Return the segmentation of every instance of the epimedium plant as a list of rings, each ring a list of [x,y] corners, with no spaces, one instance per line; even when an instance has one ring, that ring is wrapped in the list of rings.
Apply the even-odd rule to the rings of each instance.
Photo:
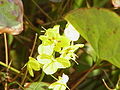
[[[77,63],[75,60],[77,56],[75,53],[75,51],[79,48],[81,48],[85,45],[83,44],[74,44],[74,41],[77,41],[80,35],[79,34],[75,29],[69,22],[66,26],[66,27],[63,34],[61,36],[59,32],[60,25],[56,25],[52,28],[47,29],[44,35],[40,35],[39,39],[42,41],[42,45],[41,43],[38,47],[38,56],[34,58],[33,57],[29,57],[29,60],[26,65],[27,65],[27,69],[32,77],[34,76],[33,70],[35,71],[39,71],[41,68],[45,74],[50,75],[51,75],[57,72],[58,69],[62,69],[69,68],[71,65],[71,60],[75,61]],[[67,88],[69,89],[66,84],[69,78],[68,76],[63,73],[63,74],[62,78],[60,75],[56,82],[53,83],[48,87],[54,90],[65,90]],[[56,57],[56,53],[59,53],[58,57],[57,55]]]
[[[67,14],[65,18],[69,23],[67,24],[63,34],[61,36],[59,33],[59,25],[56,25],[52,28],[47,29],[44,35],[40,35],[39,39],[43,42],[39,45],[38,50],[38,56],[33,58],[34,57],[29,57],[29,61],[26,65],[30,75],[34,78],[34,71],[38,71],[42,70],[45,74],[50,75],[57,81],[48,86],[50,89],[59,90],[65,90],[66,88],[70,89],[67,85],[69,78],[66,74],[63,73],[62,76],[58,76],[58,79],[53,76],[53,74],[57,72],[60,69],[65,69],[71,67],[71,60],[75,61],[78,64],[75,60],[76,60],[77,55],[75,53],[76,50],[84,46],[83,44],[74,44],[74,41],[77,41],[80,35],[89,43],[91,44],[92,51],[91,56],[95,63],[100,64],[101,61],[105,60],[111,63],[120,69],[120,65],[119,60],[120,62],[119,55],[120,51],[119,47],[120,43],[119,44],[120,38],[119,34],[120,32],[120,24],[120,20],[118,15],[110,11],[105,9],[91,8],[87,8],[83,9],[84,8],[81,9],[72,11],[72,12]],[[0,0],[0,15],[1,19],[0,24],[0,34],[5,33],[16,35],[23,31],[23,6],[21,0]],[[109,0],[102,0],[104,1],[96,0],[90,0],[93,1],[93,6],[97,7],[97,6],[101,7]],[[7,51],[6,52],[6,64],[5,64],[0,61],[0,64],[14,71],[16,70],[7,65],[10,64],[8,61]],[[111,0],[116,10],[120,7],[119,0]],[[113,90],[119,90],[120,88],[120,82],[118,79],[118,82]],[[8,88],[7,82],[8,83],[9,82],[7,77],[5,80],[5,90]],[[49,85],[46,83],[39,85],[44,82],[40,82],[38,86],[42,88],[44,85],[47,86]],[[74,1],[82,5],[83,0],[78,0]],[[11,74],[6,69],[6,78],[8,74],[8,73]],[[36,87],[36,85],[34,85],[38,82],[32,83],[32,85]],[[88,1],[86,5],[90,6],[89,3]],[[24,81],[24,79],[21,84],[22,87]],[[32,89],[40,90],[42,89],[39,89],[34,88]],[[105,84],[103,85],[106,85],[104,78],[103,80]],[[20,70],[15,72],[20,73]],[[90,72],[88,71],[89,72],[84,75],[85,76]],[[74,84],[76,85],[80,84],[79,83],[79,81],[78,84]],[[5,39],[6,39],[6,35],[5,34]],[[15,55],[12,56],[15,58]],[[33,11],[35,10],[30,10]],[[75,28],[72,27],[74,26]],[[4,41],[7,42],[6,40]],[[10,83],[11,85],[11,80]],[[72,89],[73,90],[73,86]]]

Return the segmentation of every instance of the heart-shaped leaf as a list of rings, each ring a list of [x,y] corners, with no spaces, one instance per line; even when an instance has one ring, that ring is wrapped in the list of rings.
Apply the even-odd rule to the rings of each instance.
[[[22,1],[20,0],[0,0],[0,34],[4,33],[8,33],[14,35],[16,35],[20,33],[21,31],[22,33],[23,27],[23,8]]]
[[[78,31],[81,35],[82,36],[90,43],[94,50],[98,59],[98,61],[102,60],[106,60],[110,62],[114,65],[120,68],[120,17],[115,13],[111,11],[106,9],[90,8],[84,8],[76,10],[75,10],[69,13],[65,16],[65,19],[74,26],[77,31],[78,29]]]

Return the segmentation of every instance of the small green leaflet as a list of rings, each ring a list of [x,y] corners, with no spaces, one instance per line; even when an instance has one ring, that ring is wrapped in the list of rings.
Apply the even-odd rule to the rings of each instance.
[[[23,5],[21,0],[0,0],[0,34],[4,33],[8,33],[14,35],[16,35],[20,33],[21,31],[22,33],[23,27]]]
[[[100,61],[104,60],[108,61],[114,65],[120,68],[120,16],[119,16],[115,13],[111,11],[106,9],[92,8],[83,8],[81,9],[75,10],[69,13],[65,16],[65,19],[74,26],[77,31],[90,43],[92,47],[95,52],[94,56],[95,54],[96,56],[98,61]]]
[[[29,60],[27,64],[27,70],[28,70],[30,75],[33,77],[34,75],[33,70],[38,71],[39,71],[42,65],[35,59],[31,57],[29,57]]]

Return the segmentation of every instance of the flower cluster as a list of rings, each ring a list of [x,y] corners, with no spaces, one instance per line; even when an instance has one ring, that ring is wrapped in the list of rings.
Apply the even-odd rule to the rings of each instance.
[[[68,24],[65,29],[64,34],[62,35],[59,34],[59,27],[61,26],[57,25],[56,25],[52,28],[47,29],[44,35],[42,35],[38,38],[42,41],[42,45],[41,43],[38,48],[38,53],[39,55],[35,58],[37,59],[35,59],[31,57],[30,57],[28,62],[27,64],[27,68],[31,76],[34,76],[33,71],[33,70],[37,71],[40,70],[41,67],[42,69],[45,73],[46,74],[48,75],[53,74],[59,69],[63,68],[67,68],[71,66],[70,60],[74,60],[75,61],[77,55],[74,52],[79,48],[83,47],[85,45],[81,44],[76,44],[74,45],[73,41],[77,41],[80,35],[79,34],[75,29],[76,28],[73,28],[71,24]],[[52,89],[57,90],[62,87],[63,88],[58,90],[64,90],[65,90],[67,81],[68,81],[68,77],[67,75],[63,74],[63,77],[59,77],[58,81],[57,81],[49,86],[51,87],[49,88],[54,88]],[[59,53],[59,56],[56,56],[56,53]],[[67,78],[67,80],[64,81],[65,78]]]

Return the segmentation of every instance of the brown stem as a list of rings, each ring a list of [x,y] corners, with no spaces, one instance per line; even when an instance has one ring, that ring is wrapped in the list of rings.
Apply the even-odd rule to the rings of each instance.
[[[72,87],[71,90],[75,90],[75,89],[80,83],[84,81],[90,72],[93,71],[96,66],[96,64],[94,64],[84,76]]]
[[[110,88],[109,88],[104,79],[102,79],[103,82],[105,86],[108,90],[115,90]]]
[[[32,1],[43,14],[51,21],[52,21],[52,19],[41,7],[33,0]]]
[[[7,37],[6,33],[4,33],[4,37],[5,49],[5,60],[7,66],[8,64],[8,48],[7,41]],[[8,90],[8,82],[7,84],[8,80],[7,81],[8,77],[8,67],[6,70],[6,79],[5,86],[5,90]]]
[[[37,32],[36,34],[32,48],[30,55],[30,58],[33,54],[33,50],[34,51],[37,39],[38,35]],[[25,74],[21,83],[21,85],[23,85],[26,79],[28,73],[28,69],[27,71],[26,69]]]

